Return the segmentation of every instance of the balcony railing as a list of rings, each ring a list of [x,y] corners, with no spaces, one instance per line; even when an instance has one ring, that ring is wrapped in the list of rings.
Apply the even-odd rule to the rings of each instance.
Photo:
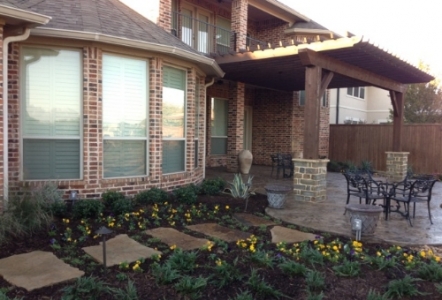
[[[238,38],[236,33],[194,18],[192,18],[186,15],[175,12],[173,13],[172,34],[181,39],[185,43],[201,53],[208,54],[214,53],[222,55],[233,52],[237,49],[236,43]],[[258,49],[262,49],[266,47],[267,43],[252,38],[248,36],[246,38],[246,44],[251,50]]]

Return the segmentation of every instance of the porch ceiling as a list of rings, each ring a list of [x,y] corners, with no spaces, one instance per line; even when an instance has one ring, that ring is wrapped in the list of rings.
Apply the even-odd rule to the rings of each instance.
[[[301,49],[309,49],[321,54],[321,57],[353,67],[353,71],[358,71],[365,76],[377,77],[401,84],[419,83],[432,81],[433,77],[406,62],[394,55],[381,49],[367,41],[363,41],[361,37],[353,37],[314,43],[289,46],[250,52],[230,54],[214,58],[226,74],[224,78],[230,80],[242,82],[249,84],[278,90],[295,91],[305,89],[305,64],[301,60],[300,52],[307,51]],[[334,72],[334,77],[327,88],[333,88],[376,85],[369,81],[359,80],[351,77],[350,73],[340,66],[341,72]]]

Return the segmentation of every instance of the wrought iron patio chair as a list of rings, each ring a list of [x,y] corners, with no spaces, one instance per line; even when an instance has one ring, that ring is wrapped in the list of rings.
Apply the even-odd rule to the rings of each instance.
[[[277,167],[277,172],[276,177],[279,178],[279,174],[280,170],[282,170],[283,178],[289,178],[293,176],[293,163],[291,154],[277,154],[277,162],[278,160]],[[285,172],[288,171],[288,174]]]
[[[345,176],[347,183],[347,199],[346,204],[348,204],[351,196],[359,197],[359,202],[361,205],[362,199],[365,199],[365,204],[369,205],[371,204],[375,205],[377,200],[381,199],[384,200],[385,196],[383,192],[381,182],[377,181],[372,178],[370,173],[357,171],[351,172],[344,172],[343,175]],[[345,210],[344,214],[347,212]]]
[[[416,203],[423,202],[427,202],[428,214],[431,224],[433,224],[432,219],[430,204],[431,199],[432,195],[432,189],[434,185],[437,180],[428,180],[418,179],[413,182],[406,179],[401,182],[393,184],[392,188],[389,193],[389,201],[391,204],[391,200],[396,201],[397,205],[395,210],[391,210],[391,207],[388,207],[388,213],[393,212],[397,212],[404,216],[408,221],[411,227],[413,225],[411,219],[410,208],[410,204],[413,204],[413,213],[412,217],[415,218]],[[400,203],[402,203],[404,207],[404,212],[400,211]]]

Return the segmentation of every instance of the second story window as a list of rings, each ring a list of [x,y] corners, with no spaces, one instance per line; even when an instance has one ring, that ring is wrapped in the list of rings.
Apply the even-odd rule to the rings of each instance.
[[[347,95],[353,96],[358,98],[365,99],[365,88],[363,87],[355,87],[351,88],[347,88]]]

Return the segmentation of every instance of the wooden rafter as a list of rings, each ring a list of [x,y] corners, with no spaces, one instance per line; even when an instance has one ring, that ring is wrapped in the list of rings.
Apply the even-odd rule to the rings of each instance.
[[[334,73],[332,72],[327,71],[323,71],[323,76],[321,82],[321,84],[319,92],[319,98],[322,98],[324,94],[334,75]]]
[[[390,95],[391,102],[393,109],[393,113],[394,117],[397,117],[398,115],[398,106],[396,98],[396,93],[393,91],[389,91]]]
[[[397,92],[403,92],[405,89],[405,85],[380,75],[338,60],[331,57],[314,51],[310,49],[299,49],[299,55],[301,62],[304,66],[318,66],[324,69],[364,82],[370,85]]]

